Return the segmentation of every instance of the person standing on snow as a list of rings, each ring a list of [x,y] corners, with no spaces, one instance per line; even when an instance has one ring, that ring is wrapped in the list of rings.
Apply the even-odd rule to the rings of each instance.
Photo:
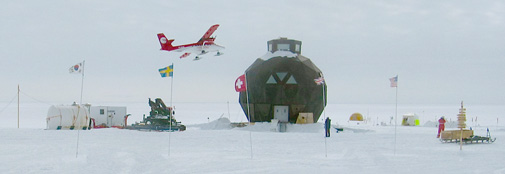
[[[331,121],[332,120],[327,117],[325,121],[325,137],[330,137],[331,122]]]
[[[440,138],[440,134],[443,130],[444,132],[445,126],[446,121],[443,115],[438,121],[439,122],[437,138]]]

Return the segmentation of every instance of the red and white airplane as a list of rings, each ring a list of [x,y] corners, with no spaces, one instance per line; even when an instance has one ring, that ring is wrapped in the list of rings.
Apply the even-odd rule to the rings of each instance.
[[[215,56],[219,56],[223,54],[219,51],[225,48],[224,47],[216,44],[214,43],[215,37],[210,37],[219,26],[219,24],[215,25],[211,26],[198,42],[190,44],[174,46],[172,46],[173,39],[168,40],[164,34],[162,33],[157,34],[159,41],[161,45],[161,50],[169,51],[184,52],[186,52],[184,54],[180,56],[180,58],[184,58],[189,56],[192,53],[196,53],[197,55],[194,60],[198,60],[202,58],[198,56],[205,54],[209,52],[216,52]]]

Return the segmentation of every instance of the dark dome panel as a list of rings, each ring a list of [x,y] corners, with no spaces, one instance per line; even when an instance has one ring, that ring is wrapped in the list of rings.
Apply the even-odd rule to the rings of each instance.
[[[303,56],[289,52],[284,54],[284,50],[271,53],[267,53],[267,55],[273,55],[268,60],[264,60],[259,57],[246,71],[247,94],[245,91],[240,93],[239,101],[246,116],[252,122],[268,122],[275,118],[276,119],[283,120],[291,123],[295,123],[299,113],[313,113],[314,121],[317,122],[326,104],[326,84],[317,85],[313,80],[321,77],[322,73],[309,59]],[[249,99],[249,112],[247,105]],[[247,98],[246,94],[250,95]]]

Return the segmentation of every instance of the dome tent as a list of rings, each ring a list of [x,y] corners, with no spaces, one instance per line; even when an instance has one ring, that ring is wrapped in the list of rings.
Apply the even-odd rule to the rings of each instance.
[[[286,122],[295,123],[299,113],[313,113],[314,119],[317,122],[326,104],[326,83],[318,85],[313,80],[322,76],[322,72],[312,62],[309,58],[297,54],[293,52],[281,50],[282,51],[269,52],[261,58],[259,58],[245,71],[246,77],[247,91],[240,92],[239,101],[243,110],[249,121],[254,122],[261,122],[270,121],[276,117],[275,115],[281,106],[283,108],[287,116],[286,120],[278,119],[282,122]],[[248,114],[247,97],[249,101],[249,109],[250,115]]]
[[[358,113],[354,113],[350,116],[349,121],[364,121],[362,114]]]
[[[404,114],[403,117],[402,122],[402,126],[418,126],[420,125],[419,116],[417,114],[411,113],[407,113],[409,114]]]

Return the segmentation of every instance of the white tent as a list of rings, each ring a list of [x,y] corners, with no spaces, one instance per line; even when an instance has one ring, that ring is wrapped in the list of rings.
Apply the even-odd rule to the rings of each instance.
[[[419,120],[419,116],[416,114],[411,113],[407,114],[404,114],[403,117],[402,122],[402,126],[418,126],[420,125]]]
[[[47,121],[47,125],[46,129],[50,130],[71,129],[69,130],[76,129],[87,129],[90,123],[89,114],[86,107],[73,104],[75,105],[65,106],[64,105],[58,106],[53,105],[49,108],[46,120]]]

